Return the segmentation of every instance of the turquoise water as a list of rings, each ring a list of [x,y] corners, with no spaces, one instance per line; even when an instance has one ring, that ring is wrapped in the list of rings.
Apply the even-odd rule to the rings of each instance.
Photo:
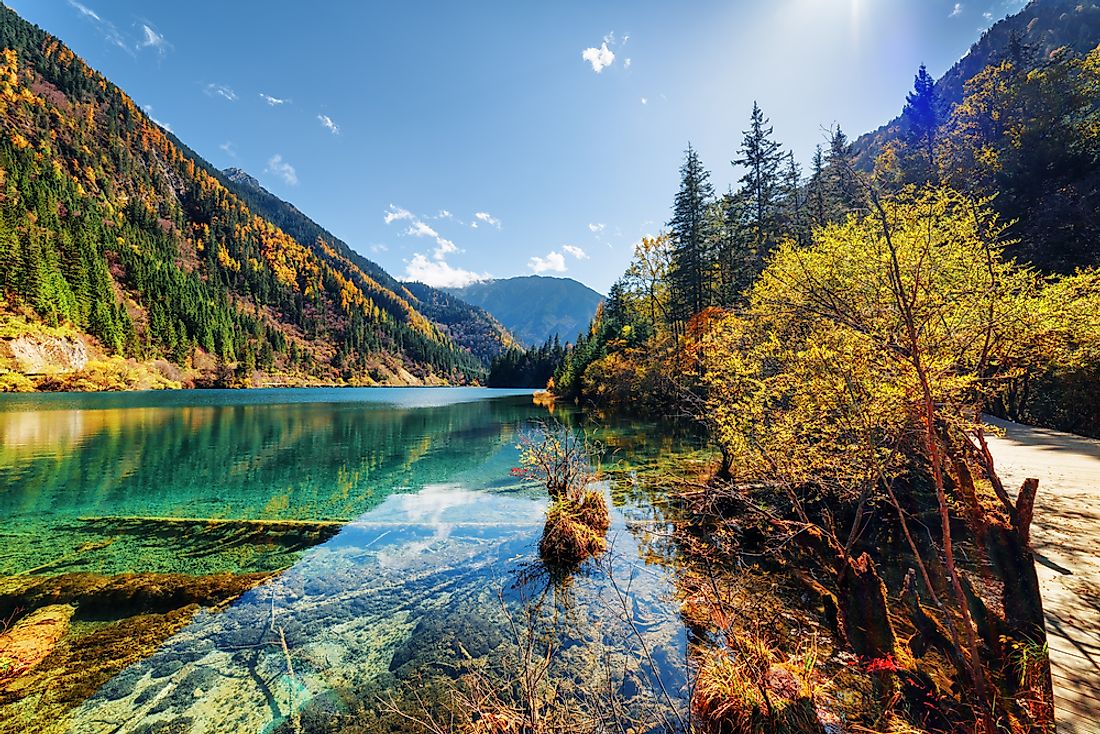
[[[41,730],[83,732],[381,731],[380,701],[474,670],[505,691],[521,664],[526,638],[553,649],[549,671],[556,697],[590,707],[593,680],[645,714],[681,707],[686,636],[679,619],[669,570],[647,559],[633,520],[654,515],[647,493],[634,482],[604,490],[615,496],[609,552],[565,579],[545,573],[536,555],[546,501],[539,491],[518,486],[509,470],[518,463],[517,434],[548,415],[525,391],[452,388],[217,391],[0,397],[0,577],[141,573],[211,574],[279,571],[226,608],[203,610],[147,657],[118,671],[87,700]],[[638,461],[670,448],[674,440],[654,427],[625,424],[597,429],[613,447],[607,461]],[[24,723],[40,715],[28,700],[10,705]],[[584,416],[569,413],[567,420],[580,427]]]

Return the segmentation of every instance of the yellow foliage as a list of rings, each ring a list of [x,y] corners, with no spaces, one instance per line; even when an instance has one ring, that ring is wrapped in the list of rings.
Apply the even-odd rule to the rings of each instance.
[[[748,476],[777,476],[796,484],[813,479],[844,491],[900,466],[901,456],[920,454],[925,383],[944,423],[964,431],[978,418],[985,397],[996,392],[1029,356],[1039,323],[1031,312],[1038,292],[1035,274],[1004,260],[996,242],[1001,230],[990,213],[947,188],[906,193],[884,204],[881,212],[817,231],[809,248],[783,244],[750,293],[750,306],[743,315],[725,314],[712,319],[693,346],[709,390],[708,408],[719,440],[734,470]]]
[[[232,257],[224,245],[220,243],[217,246],[216,257],[219,264],[223,267],[234,272],[239,272],[241,268],[241,263]]]

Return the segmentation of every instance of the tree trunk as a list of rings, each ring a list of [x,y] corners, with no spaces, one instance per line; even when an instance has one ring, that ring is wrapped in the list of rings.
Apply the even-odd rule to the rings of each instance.
[[[866,552],[856,558],[847,558],[838,579],[838,598],[842,611],[844,631],[854,652],[864,658],[875,659],[896,655],[896,636],[889,617],[885,587],[875,568],[873,561]]]

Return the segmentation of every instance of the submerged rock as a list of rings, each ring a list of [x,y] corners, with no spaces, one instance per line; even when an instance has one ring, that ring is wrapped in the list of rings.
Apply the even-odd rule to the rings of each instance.
[[[388,670],[406,675],[425,668],[442,666],[453,668],[456,662],[480,659],[488,655],[505,640],[497,624],[483,616],[467,612],[425,616],[417,624],[409,638],[395,650]]]

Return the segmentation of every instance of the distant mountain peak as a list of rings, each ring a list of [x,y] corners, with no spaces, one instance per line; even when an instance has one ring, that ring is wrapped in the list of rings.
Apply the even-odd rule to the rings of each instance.
[[[247,172],[240,168],[236,167],[229,167],[222,171],[223,175],[232,182],[260,191],[265,191],[264,188],[257,179]]]

